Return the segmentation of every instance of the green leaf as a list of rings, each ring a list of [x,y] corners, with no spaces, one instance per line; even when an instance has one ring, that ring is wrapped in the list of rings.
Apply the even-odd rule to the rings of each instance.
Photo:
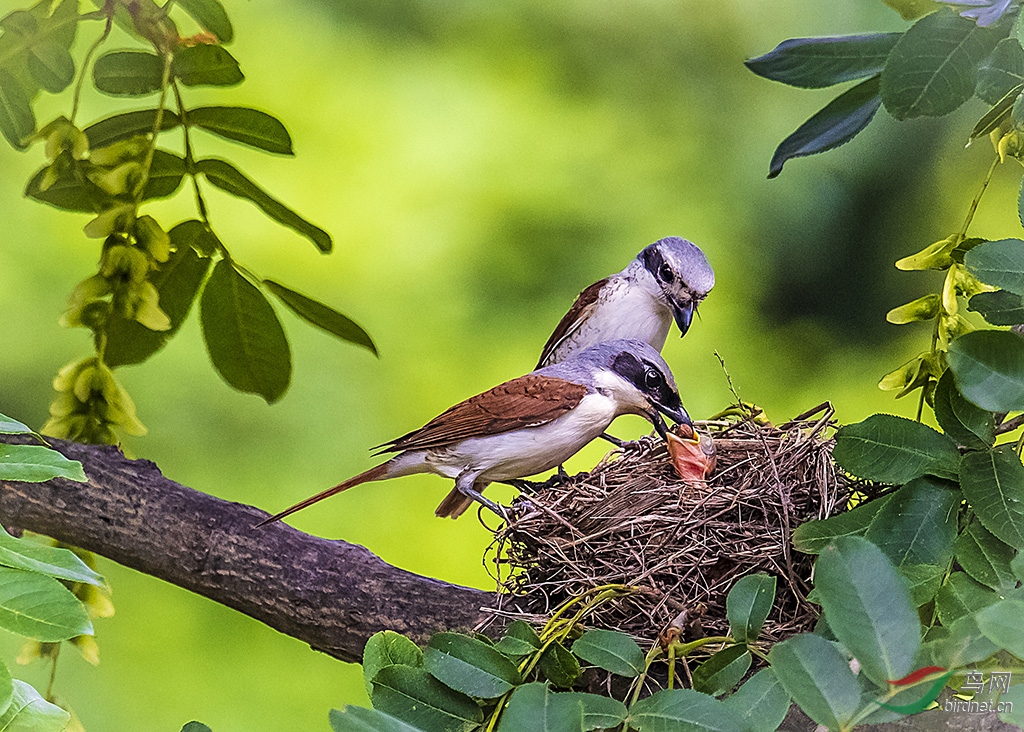
[[[957,389],[952,372],[947,369],[939,380],[934,393],[934,410],[937,421],[945,433],[959,444],[974,449],[985,449],[991,446],[995,439],[995,419],[992,413],[977,406],[963,398]]]
[[[1012,89],[981,117],[972,130],[969,136],[970,141],[990,133],[999,127],[1009,117],[1021,92],[1024,88],[1024,83]]]
[[[956,109],[974,94],[978,65],[994,48],[1000,39],[999,30],[981,27],[947,8],[924,17],[915,23],[896,43],[881,74],[881,97],[886,108],[898,121],[921,116],[942,116]]]
[[[43,642],[55,642],[68,639],[78,635],[92,635],[93,627],[84,605],[58,580],[36,572],[4,567],[0,567],[0,627],[20,635]]]
[[[374,707],[413,725],[434,732],[467,732],[483,722],[483,712],[476,702],[467,696],[449,688],[422,669],[400,664],[383,667],[373,679],[371,698]]]
[[[744,728],[739,715],[723,703],[710,696],[688,689],[661,690],[633,704],[629,711],[628,724],[642,732],[735,732]]]
[[[890,52],[902,33],[880,33],[826,38],[797,38],[784,41],[769,53],[745,62],[746,67],[757,75],[793,86],[807,88],[820,88],[881,73]]]
[[[110,116],[87,127],[83,131],[89,141],[90,149],[97,149],[139,135],[151,134],[156,124],[157,109],[146,109]],[[178,127],[181,123],[180,119],[177,114],[170,110],[165,109],[161,118],[160,130],[164,131]]]
[[[240,83],[245,79],[237,61],[223,46],[200,44],[195,46],[180,48],[176,52],[172,65],[172,73],[186,86],[232,86]]]
[[[495,649],[514,661],[531,654],[542,647],[542,642],[534,629],[527,622],[520,620],[514,620],[506,629],[506,635],[495,644]]]
[[[1014,238],[983,242],[966,253],[963,263],[973,275],[983,282],[1003,289],[1018,295],[1024,295],[1024,241]]]
[[[141,363],[165,345],[178,331],[187,318],[195,299],[212,263],[211,258],[198,256],[192,248],[182,244],[179,225],[168,233],[176,249],[167,262],[151,275],[151,279],[159,294],[159,306],[171,321],[171,329],[163,331],[153,331],[134,320],[129,320],[117,310],[113,311],[108,318],[105,330],[107,340],[104,359],[110,367]]]
[[[48,173],[49,166],[44,167],[35,174],[26,187],[25,195],[36,200],[63,210],[88,213],[98,213],[106,208],[103,202],[111,200],[109,196],[80,172],[77,164],[73,163],[62,168],[53,184],[43,191],[42,184]]]
[[[948,668],[962,667],[975,663],[991,656],[999,650],[981,631],[975,615],[968,614],[952,622],[948,627],[948,636],[935,641],[931,648],[930,663]]]
[[[964,397],[979,407],[994,412],[1019,411],[1024,410],[1024,339],[1008,331],[979,330],[961,336],[951,343],[948,350],[949,367],[953,372],[957,387]]]
[[[210,257],[223,249],[221,242],[208,226],[195,218],[180,223],[170,230],[169,235],[173,244],[176,249],[190,247],[200,254]]]
[[[288,155],[293,155],[292,142],[289,134],[283,124],[276,118],[266,113],[253,109],[242,107],[218,106],[196,108],[188,112],[189,123],[228,139],[270,152]]]
[[[1013,589],[1018,581],[1009,565],[1017,553],[1012,548],[994,536],[977,520],[973,520],[957,538],[955,548],[957,561],[967,574],[979,582],[995,590]]]
[[[863,535],[874,517],[892,496],[890,494],[862,504],[850,510],[822,520],[810,520],[797,527],[792,536],[794,548],[803,553],[817,554],[837,537]]]
[[[983,61],[979,67],[975,93],[981,99],[990,104],[997,104],[1011,89],[1024,83],[1024,50],[1015,38],[1006,38],[998,43],[990,56]]]
[[[501,696],[523,682],[517,668],[495,648],[471,637],[455,633],[438,633],[431,637],[424,655],[423,665],[428,672],[451,688],[476,698],[491,699]]]
[[[333,732],[424,732],[421,728],[412,726],[397,718],[380,711],[352,705],[348,705],[341,710],[330,710],[329,719]]]
[[[861,537],[841,537],[822,551],[815,566],[815,592],[831,628],[840,642],[860,661],[862,671],[875,684],[884,688],[890,679],[900,679],[910,671],[920,642],[919,620],[906,583],[889,560],[878,547]]]
[[[417,667],[422,665],[423,659],[423,653],[411,640],[402,635],[390,630],[384,630],[376,633],[370,637],[364,647],[362,662],[364,680],[368,694],[372,693],[372,680],[381,669],[387,666],[399,664]]]
[[[171,195],[177,191],[186,172],[186,167],[184,159],[172,153],[157,149],[154,153],[148,179],[143,194],[143,200],[166,197]]]
[[[106,587],[105,580],[70,550],[47,545],[25,539],[15,538],[0,526],[0,565],[12,568],[38,572],[54,578],[94,585],[100,587]]]
[[[68,49],[55,41],[46,38],[30,45],[28,60],[28,68],[32,77],[39,86],[51,93],[59,93],[69,86],[74,79],[75,69],[75,63]]]
[[[264,280],[263,284],[291,310],[309,323],[344,340],[364,347],[371,351],[374,355],[378,355],[376,347],[369,335],[355,322],[328,306],[293,290],[273,280]]]
[[[969,299],[968,310],[980,313],[990,325],[1007,326],[1024,323],[1024,300],[1021,296],[1003,290],[979,293]]]
[[[724,705],[740,716],[744,723],[743,729],[752,732],[774,732],[781,724],[789,710],[790,702],[790,695],[784,688],[772,668],[764,668],[756,673],[724,701]]]
[[[952,440],[924,424],[900,417],[884,414],[876,414],[859,423],[844,426],[837,432],[833,458],[844,470],[858,477],[883,483],[902,484],[916,477],[927,474],[956,479],[960,456]]]
[[[68,459],[58,452],[50,448],[37,445],[10,445],[0,444],[0,480],[9,480],[27,482],[44,482],[58,477],[79,482],[86,482],[87,478],[80,462]]]
[[[1024,601],[1013,599],[1003,599],[979,611],[977,617],[978,626],[985,636],[1001,649],[1007,651],[1024,660]]]
[[[26,425],[18,421],[3,414],[0,414],[0,434],[34,434],[34,432]]]
[[[233,29],[225,9],[219,0],[177,0],[176,4],[192,17],[201,28],[217,37],[221,43],[230,43],[233,39]]]
[[[215,186],[238,197],[247,199],[254,203],[269,217],[307,237],[323,252],[331,252],[332,242],[330,235],[322,229],[310,223],[269,195],[229,163],[218,159],[205,159],[196,162],[196,171],[205,174],[210,182]]]
[[[872,77],[841,94],[805,122],[795,131],[781,142],[774,152],[769,168],[769,178],[777,177],[781,172],[785,163],[791,159],[820,153],[839,147],[852,139],[868,125],[882,103],[878,93],[879,77]]]
[[[948,568],[953,556],[953,546],[957,530],[957,512],[962,499],[960,493],[951,486],[927,477],[922,477],[911,481],[895,492],[883,508],[877,513],[863,538],[877,545],[898,570],[910,570],[911,594],[915,606],[920,606],[932,598],[938,588],[938,581]],[[934,569],[924,571],[925,584],[919,584],[913,581],[922,577],[919,571],[923,564]]]
[[[200,315],[203,333],[208,352],[215,368],[229,385],[243,392],[258,394],[269,403],[277,401],[284,393],[290,381],[291,361],[289,346],[282,327],[269,303],[261,291],[233,267],[231,261],[222,258],[215,266],[202,294]]]
[[[0,67],[0,131],[12,146],[22,151],[27,147],[26,140],[35,132],[36,122],[29,97],[15,77]]]
[[[642,673],[645,667],[644,653],[631,637],[621,632],[599,629],[593,629],[585,632],[572,646],[572,653],[588,663],[620,676],[633,678]]]
[[[560,643],[555,642],[548,646],[541,656],[539,663],[540,671],[549,682],[556,687],[569,688],[573,686],[581,675],[580,665],[575,656]]]
[[[154,53],[139,51],[116,51],[105,54],[97,59],[93,68],[93,78],[95,86],[102,92],[115,96],[139,96],[154,93],[160,90],[162,85],[164,61]]]
[[[1024,553],[1018,553],[1016,557],[1010,562],[1010,566],[1011,570],[1018,581],[1024,582]]]
[[[10,707],[14,699],[14,685],[8,669],[4,663],[0,663],[0,717],[2,717]]]
[[[7,732],[63,732],[70,721],[70,714],[63,709],[47,701],[30,685],[25,682],[13,679],[13,699],[0,719],[0,730]]]
[[[572,701],[577,700],[582,704],[583,712],[583,731],[612,729],[621,725],[628,716],[628,711],[625,705],[616,699],[598,694],[575,692],[570,692],[565,696],[572,696]]]
[[[936,8],[935,0],[883,0],[885,4],[900,13],[901,17],[905,20],[912,20],[928,13],[933,12]]]
[[[1024,685],[1017,684],[1001,694],[998,701],[1003,703],[998,707],[1002,710],[997,713],[1000,720],[1005,723],[1019,727],[1024,727]]]
[[[693,672],[693,690],[715,696],[732,690],[743,678],[750,668],[752,657],[745,645],[733,645],[716,653],[699,665]]]
[[[999,599],[997,593],[975,581],[963,572],[952,572],[940,588],[936,597],[936,610],[940,620],[944,626],[949,626],[966,616],[991,604]]]
[[[581,694],[569,693],[553,693],[545,684],[534,682],[518,687],[511,697],[498,725],[497,732],[582,732],[584,723],[583,713],[584,705],[580,699]]]
[[[739,643],[753,643],[758,637],[774,601],[776,589],[776,577],[758,573],[740,578],[729,592],[726,599],[727,613],[731,636]]]
[[[1018,550],[1024,549],[1024,467],[1010,445],[1005,445],[986,452],[973,452],[966,455],[963,462],[960,479],[963,492],[983,526],[1005,543]]]
[[[832,643],[817,635],[804,632],[774,645],[769,653],[771,668],[789,695],[812,720],[833,730],[846,727],[860,707],[861,689],[847,661]]]
[[[507,637],[514,638],[525,642],[538,650],[542,647],[542,643],[538,634],[530,624],[522,620],[515,620],[506,627],[506,633]]]

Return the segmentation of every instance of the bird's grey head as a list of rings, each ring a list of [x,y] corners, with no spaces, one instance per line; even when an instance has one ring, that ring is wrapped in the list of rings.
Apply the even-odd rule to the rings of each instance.
[[[678,237],[666,237],[644,248],[637,257],[645,269],[655,280],[666,302],[672,309],[674,318],[683,336],[687,332],[697,308],[714,286],[714,273],[702,250],[689,241]]]
[[[682,404],[672,372],[657,350],[645,342],[632,339],[623,339],[604,342],[575,353],[560,365],[567,370],[586,373],[599,388],[602,384],[601,372],[609,373],[621,380],[623,389],[636,395],[640,413],[647,417],[664,439],[666,429],[659,413],[666,415],[677,423],[691,424],[690,418]]]

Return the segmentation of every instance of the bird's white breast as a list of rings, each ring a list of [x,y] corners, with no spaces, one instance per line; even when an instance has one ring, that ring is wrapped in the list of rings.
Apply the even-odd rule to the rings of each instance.
[[[614,399],[599,393],[593,393],[585,396],[575,408],[549,423],[534,427],[527,427],[495,435],[469,438],[446,450],[434,452],[425,456],[426,461],[434,467],[435,471],[453,478],[467,468],[481,470],[479,481],[498,481],[524,477],[548,470],[562,463],[603,432],[617,415],[617,404]]]
[[[605,341],[627,338],[644,341],[660,352],[664,346],[671,324],[671,309],[634,279],[623,276],[612,277],[602,290],[589,315],[584,322],[559,345],[551,362],[564,360],[570,353]]]

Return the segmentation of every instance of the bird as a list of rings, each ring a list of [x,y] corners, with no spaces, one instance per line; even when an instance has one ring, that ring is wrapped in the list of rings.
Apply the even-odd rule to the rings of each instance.
[[[375,448],[379,454],[398,453],[386,461],[263,520],[258,526],[275,522],[315,503],[360,484],[420,473],[431,473],[455,480],[455,486],[434,511],[438,517],[458,518],[475,500],[503,517],[503,509],[481,493],[490,482],[511,481],[555,468],[601,434],[617,416],[637,413],[650,421],[662,439],[668,439],[663,414],[679,424],[693,425],[680,399],[673,374],[658,352],[648,344],[630,338],[601,343],[577,352],[566,360],[533,371],[456,404],[421,427]]]
[[[645,247],[629,265],[619,272],[592,284],[581,292],[544,345],[537,367],[543,367],[564,360],[577,351],[604,341],[628,338],[644,341],[659,352],[663,349],[673,318],[682,336],[687,333],[698,306],[707,296],[715,284],[714,273],[703,251],[690,241],[670,235]]]

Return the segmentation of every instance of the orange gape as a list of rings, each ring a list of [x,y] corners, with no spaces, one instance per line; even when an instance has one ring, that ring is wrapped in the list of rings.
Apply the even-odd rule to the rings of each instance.
[[[710,435],[697,433],[688,425],[680,424],[668,433],[668,451],[674,467],[682,480],[693,485],[703,483],[715,468],[716,462],[716,450]]]

